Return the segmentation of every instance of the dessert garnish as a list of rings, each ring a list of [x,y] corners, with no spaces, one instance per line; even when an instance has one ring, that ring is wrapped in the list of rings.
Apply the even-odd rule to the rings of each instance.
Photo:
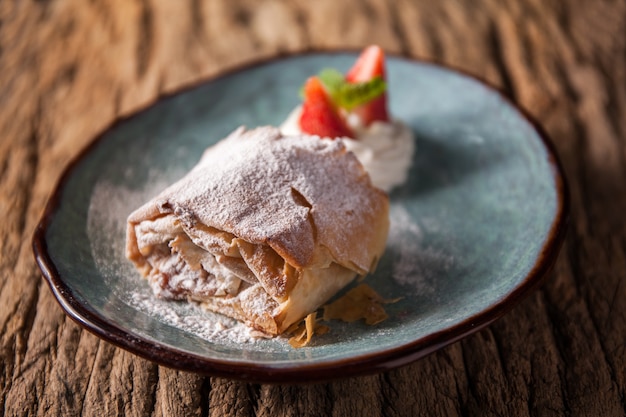
[[[308,79],[301,90],[302,104],[296,107],[282,124],[280,128],[284,134],[308,134],[343,141],[347,149],[355,154],[370,176],[374,185],[388,192],[405,182],[413,160],[414,144],[414,136],[412,130],[400,120],[393,118],[388,108],[388,85],[384,52],[379,46],[373,45],[364,49],[352,66],[345,74],[335,69],[323,69],[316,75]]]
[[[377,46],[370,46],[364,50],[354,65],[345,76],[340,72],[334,69],[324,69],[316,76],[310,77],[304,85],[302,110],[299,119],[299,126],[302,132],[323,137],[335,138],[339,137],[356,138],[355,134],[348,125],[347,119],[350,114],[357,115],[364,126],[368,126],[376,121],[389,122],[386,100],[386,89],[384,63],[384,54],[381,48]]]

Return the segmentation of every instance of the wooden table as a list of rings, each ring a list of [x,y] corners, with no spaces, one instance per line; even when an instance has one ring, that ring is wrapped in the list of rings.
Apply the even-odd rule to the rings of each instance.
[[[7,1],[0,3],[0,276],[0,415],[253,416],[622,416],[626,414],[626,5],[623,0],[543,0],[345,1],[330,0],[264,1],[79,0]],[[85,331],[66,316],[55,301],[32,257],[31,236],[45,203],[65,165],[101,130],[118,117],[150,103],[159,95],[249,61],[288,52],[320,48],[354,48],[376,42],[389,51],[449,64],[478,76],[499,87],[539,121],[553,139],[571,187],[571,221],[564,247],[546,283],[507,315],[480,332],[412,364],[382,374],[311,385],[264,385],[214,378],[167,369],[119,349]]]

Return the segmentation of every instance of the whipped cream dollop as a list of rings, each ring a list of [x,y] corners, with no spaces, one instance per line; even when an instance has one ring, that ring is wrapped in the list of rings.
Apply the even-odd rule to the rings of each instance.
[[[357,136],[357,140],[345,137],[341,138],[348,150],[354,153],[369,174],[374,185],[388,192],[406,181],[412,161],[414,149],[414,136],[412,131],[400,121],[396,120],[389,122],[375,122],[368,126],[363,126],[357,115],[350,115],[347,119],[348,124]],[[299,119],[301,112],[301,106],[297,106],[279,128],[284,135],[297,135],[302,134],[299,124]]]

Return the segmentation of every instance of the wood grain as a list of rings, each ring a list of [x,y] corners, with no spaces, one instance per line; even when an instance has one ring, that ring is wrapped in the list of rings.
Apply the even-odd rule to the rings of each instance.
[[[626,3],[622,0],[443,0],[438,2],[403,0],[306,1],[198,0],[179,1],[157,0],[9,0],[0,3],[0,219],[0,398],[0,415],[259,416],[621,416],[626,414],[626,119]],[[440,62],[470,72],[499,87],[538,120],[553,139],[570,183],[572,215],[565,246],[546,284],[499,321],[478,333],[408,366],[377,375],[309,385],[261,385],[201,376],[160,367],[101,341],[67,319],[42,280],[31,253],[30,238],[47,199],[64,167],[90,139],[116,118],[147,105],[159,95],[240,64],[281,53],[321,48],[353,48],[376,42],[389,51]]]

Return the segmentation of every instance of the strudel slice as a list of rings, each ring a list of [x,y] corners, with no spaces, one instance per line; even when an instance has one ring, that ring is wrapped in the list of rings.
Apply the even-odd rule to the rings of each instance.
[[[386,193],[372,186],[368,175],[354,155],[346,150],[342,142],[308,135],[284,136],[275,127],[263,127],[250,130],[238,129],[225,139],[207,149],[198,164],[185,176],[131,214],[128,219],[126,255],[149,282],[155,294],[162,298],[197,302],[208,309],[237,319],[270,335],[277,335],[324,303],[357,276],[371,272],[384,250],[389,226],[389,202]]]

